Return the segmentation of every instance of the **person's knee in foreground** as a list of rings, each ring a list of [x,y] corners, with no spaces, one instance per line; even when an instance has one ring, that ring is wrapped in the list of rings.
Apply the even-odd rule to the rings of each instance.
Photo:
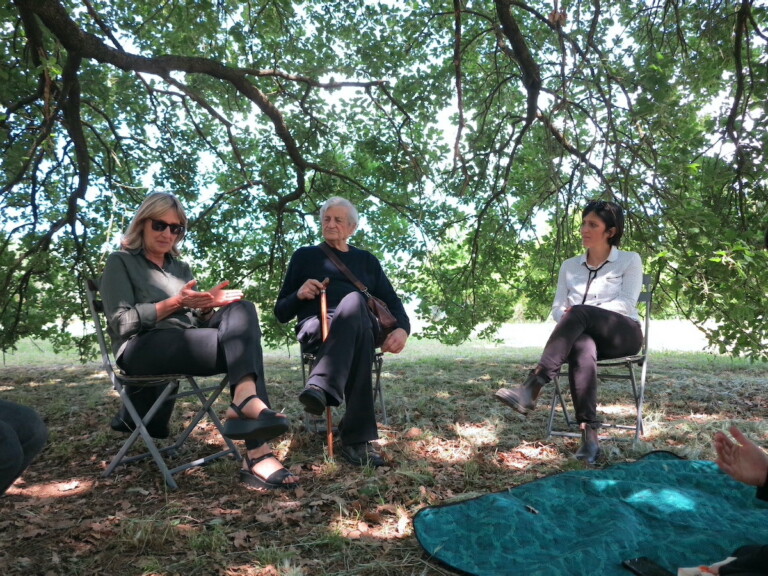
[[[275,307],[276,319],[284,323],[297,317],[296,334],[304,349],[316,350],[316,360],[299,399],[308,413],[321,415],[328,405],[337,406],[346,401],[346,412],[339,426],[343,457],[351,464],[380,466],[387,463],[372,443],[378,436],[374,405],[371,369],[377,343],[383,352],[400,353],[405,346],[410,330],[409,320],[401,301],[384,272],[378,259],[370,253],[347,244],[358,225],[358,213],[354,206],[344,198],[332,197],[320,209],[321,229],[325,244],[300,248],[292,256]],[[384,301],[397,319],[397,327],[381,342],[376,342],[379,332],[376,320],[369,311],[365,296],[333,260],[337,259],[367,288],[368,292]],[[327,301],[328,331],[325,335],[320,318],[322,293]]]
[[[43,448],[48,438],[48,433],[46,425],[36,411],[28,407],[11,402],[0,400],[0,495],[4,494],[8,489],[22,474]]]
[[[768,455],[755,443],[744,435],[736,426],[730,428],[730,432],[735,441],[731,440],[724,432],[720,431],[715,434],[714,445],[717,455],[716,463],[724,472],[736,480],[745,484],[757,487],[756,495],[759,499],[768,501]],[[737,559],[719,567],[718,573],[722,576],[741,576],[764,575],[768,574],[768,545],[764,546],[741,546],[730,555]]]
[[[561,266],[551,314],[557,322],[538,363],[521,386],[515,389],[501,388],[495,394],[496,399],[524,415],[533,410],[542,388],[558,374],[562,365],[568,363],[569,384],[582,437],[581,445],[574,457],[592,464],[600,454],[598,431],[601,425],[597,415],[597,360],[621,357],[637,353],[642,344],[642,331],[637,310],[637,302],[642,286],[642,263],[638,253],[618,250],[624,227],[623,209],[615,202],[591,201],[582,211],[581,237],[586,253],[566,260]]]
[[[270,410],[265,381],[258,314],[252,303],[244,301],[242,290],[226,289],[229,283],[225,281],[208,291],[198,291],[190,267],[180,260],[178,247],[185,234],[187,219],[179,200],[171,194],[155,193],[146,198],[133,218],[121,243],[121,250],[108,256],[100,287],[116,362],[128,375],[194,374],[200,376],[228,373],[232,398],[223,432],[229,438],[246,441],[246,453],[240,478],[247,485],[262,489],[294,488],[298,481],[272,454],[267,441],[287,432],[290,427],[287,417]],[[158,390],[126,386],[141,417],[147,412],[157,398]],[[168,423],[174,406],[172,401],[163,406],[147,426],[151,435],[161,437],[169,435]],[[118,431],[132,431],[133,423],[121,412],[111,425]]]

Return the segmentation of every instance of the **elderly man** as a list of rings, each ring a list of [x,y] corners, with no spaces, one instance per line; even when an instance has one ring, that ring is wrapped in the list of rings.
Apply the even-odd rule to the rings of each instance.
[[[297,317],[296,334],[304,350],[316,351],[316,361],[299,399],[308,413],[320,415],[328,405],[338,406],[346,400],[347,409],[339,428],[342,446],[341,454],[350,464],[380,466],[386,462],[371,443],[378,438],[373,399],[371,366],[374,358],[378,326],[367,306],[366,297],[349,277],[333,260],[338,259],[375,296],[384,301],[397,319],[397,326],[380,345],[383,352],[399,353],[403,350],[410,332],[410,322],[402,304],[375,255],[347,244],[358,223],[358,213],[354,206],[344,198],[332,197],[320,209],[321,229],[325,244],[300,248],[293,254],[275,306],[275,314],[282,323]],[[320,293],[326,290],[329,324],[328,337],[323,341],[320,314]]]

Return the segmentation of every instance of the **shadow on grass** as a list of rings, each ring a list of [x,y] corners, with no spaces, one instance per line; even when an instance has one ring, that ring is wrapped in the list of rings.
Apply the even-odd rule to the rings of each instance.
[[[541,352],[475,343],[453,348],[413,340],[403,355],[385,357],[383,380],[390,422],[380,428],[381,446],[393,465],[379,470],[354,468],[340,461],[328,462],[324,437],[303,431],[298,400],[302,379],[297,350],[268,351],[264,358],[272,404],[292,416],[293,430],[273,446],[276,452],[303,480],[298,491],[263,494],[247,490],[237,483],[237,463],[227,460],[179,474],[177,491],[168,491],[151,461],[123,467],[107,479],[100,475],[124,438],[108,429],[108,421],[117,407],[117,398],[97,363],[82,365],[53,356],[33,364],[8,357],[0,379],[1,397],[36,407],[50,426],[50,444],[0,503],[0,571],[4,574],[149,574],[312,575],[447,574],[424,555],[412,535],[411,518],[422,507],[490,492],[581,466],[570,458],[579,441],[571,439],[544,439],[549,393],[545,390],[540,408],[526,419],[491,399],[497,387],[517,384]],[[611,435],[605,438],[603,466],[634,459],[651,449],[667,449],[690,458],[710,459],[712,432],[735,420],[756,439],[766,439],[766,367],[700,354],[661,354],[651,357],[646,405],[646,436],[638,446]],[[625,384],[604,383],[600,389],[601,408],[607,418],[633,418]],[[188,447],[192,452],[220,442],[209,425],[197,428]],[[175,412],[173,427],[180,431],[192,408],[183,404]],[[215,409],[222,415],[229,399],[222,398]]]

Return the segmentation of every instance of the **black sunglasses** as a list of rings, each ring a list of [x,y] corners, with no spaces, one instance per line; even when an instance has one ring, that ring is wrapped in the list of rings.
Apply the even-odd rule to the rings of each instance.
[[[166,222],[159,220],[151,219],[151,226],[153,231],[162,232],[169,228],[172,235],[178,236],[183,235],[185,231],[185,227],[181,225],[175,224],[170,224]]]

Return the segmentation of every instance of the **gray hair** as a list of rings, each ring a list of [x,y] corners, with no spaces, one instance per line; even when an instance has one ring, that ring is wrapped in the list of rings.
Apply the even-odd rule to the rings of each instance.
[[[335,196],[330,198],[324,203],[320,209],[320,221],[323,221],[326,211],[330,208],[339,206],[344,208],[347,210],[349,222],[353,225],[356,230],[359,220],[358,212],[355,206],[348,200],[344,198]]]
[[[146,221],[152,219],[156,219],[172,208],[177,214],[181,225],[186,228],[188,221],[184,210],[178,198],[170,193],[157,192],[147,196],[134,216],[126,232],[121,241],[121,247],[126,250],[136,250],[144,247],[143,228]],[[173,257],[179,257],[178,243],[182,240],[184,235],[180,234],[176,239],[170,252]]]

